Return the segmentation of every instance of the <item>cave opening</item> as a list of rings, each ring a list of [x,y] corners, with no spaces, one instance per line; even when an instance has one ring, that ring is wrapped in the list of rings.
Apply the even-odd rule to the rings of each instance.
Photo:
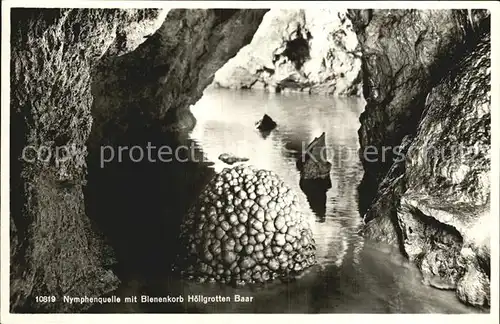
[[[286,42],[286,47],[282,55],[288,58],[292,62],[294,63],[296,70],[300,70],[304,64],[310,57],[309,40],[299,37]]]

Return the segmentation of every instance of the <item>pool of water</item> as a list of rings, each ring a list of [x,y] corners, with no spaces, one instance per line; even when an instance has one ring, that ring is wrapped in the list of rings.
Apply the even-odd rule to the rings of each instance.
[[[220,284],[204,284],[176,279],[168,275],[151,277],[129,276],[113,294],[121,297],[146,295],[151,296],[184,296],[184,303],[125,303],[95,306],[91,312],[193,312],[318,313],[468,313],[476,311],[460,303],[453,292],[440,290],[423,285],[418,270],[401,256],[397,249],[366,240],[357,234],[362,223],[358,210],[356,189],[364,172],[357,156],[358,143],[357,130],[359,126],[358,118],[364,107],[363,99],[336,99],[329,97],[298,94],[273,94],[261,92],[207,89],[201,100],[191,109],[198,123],[185,140],[194,142],[207,161],[211,161],[209,168],[217,172],[228,166],[217,159],[221,153],[231,153],[249,159],[248,164],[274,171],[299,194],[302,211],[310,218],[317,246],[318,264],[294,281],[288,283],[276,282],[265,285],[236,288]],[[331,188],[316,188],[305,193],[299,187],[300,177],[295,165],[297,153],[322,132],[326,133],[327,153],[332,164],[331,177]],[[278,123],[278,127],[267,136],[260,135],[254,123],[267,113]],[[187,303],[188,295],[232,297],[232,302]],[[234,302],[234,295],[253,297],[252,303]]]

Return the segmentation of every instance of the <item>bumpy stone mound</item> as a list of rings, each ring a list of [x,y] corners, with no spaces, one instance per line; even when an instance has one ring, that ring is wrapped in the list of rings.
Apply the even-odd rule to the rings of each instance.
[[[291,278],[315,263],[315,244],[310,227],[303,215],[297,208],[297,196],[272,172],[264,170],[257,170],[249,166],[237,166],[233,168],[226,168],[208,184],[186,216],[181,227],[181,246],[185,248],[181,253],[175,267],[186,276],[204,281],[240,284],[269,281],[280,277]]]
[[[460,300],[476,306],[490,305],[490,228],[490,180],[491,121],[489,12],[481,10],[412,10],[354,10],[353,15],[364,57],[363,70],[366,106],[360,119],[361,127],[359,131],[361,149],[376,146],[381,153],[384,147],[393,147],[397,142],[405,158],[381,156],[378,163],[371,163],[369,159],[362,159],[365,171],[363,181],[360,186],[361,210],[369,207],[364,217],[366,225],[362,233],[369,238],[399,245],[411,261],[420,268],[425,283],[441,289],[455,289]]]

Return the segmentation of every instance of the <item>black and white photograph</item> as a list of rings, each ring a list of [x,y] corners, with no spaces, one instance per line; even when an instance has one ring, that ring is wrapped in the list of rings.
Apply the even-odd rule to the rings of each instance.
[[[474,321],[488,323],[498,322],[499,175],[498,114],[490,106],[498,106],[498,2],[398,2],[132,1],[6,2],[2,3],[1,300],[2,323],[46,323],[51,315],[98,316],[105,314],[161,314],[164,323],[173,314],[463,314],[478,316]]]

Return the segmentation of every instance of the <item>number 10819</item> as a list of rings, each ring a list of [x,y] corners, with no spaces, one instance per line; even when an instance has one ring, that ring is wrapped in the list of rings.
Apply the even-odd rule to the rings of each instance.
[[[56,301],[56,297],[54,296],[36,296],[35,299],[36,302],[39,303],[47,303],[54,302]]]

